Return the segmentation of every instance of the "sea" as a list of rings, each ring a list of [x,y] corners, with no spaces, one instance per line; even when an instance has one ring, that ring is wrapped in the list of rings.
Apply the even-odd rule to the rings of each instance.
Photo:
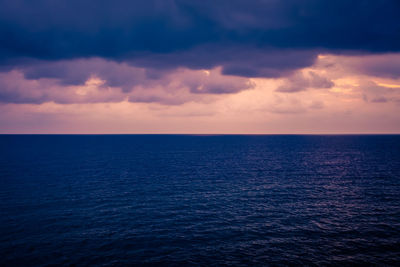
[[[0,135],[0,266],[359,266],[400,266],[400,135]]]

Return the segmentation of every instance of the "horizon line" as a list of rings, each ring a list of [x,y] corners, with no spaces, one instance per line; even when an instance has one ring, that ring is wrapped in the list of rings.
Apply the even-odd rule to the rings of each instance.
[[[304,136],[310,135],[317,136],[321,136],[344,135],[400,135],[400,133],[0,133],[0,136],[13,135],[85,135],[89,136],[110,135],[171,135],[194,136],[273,136],[281,135]]]

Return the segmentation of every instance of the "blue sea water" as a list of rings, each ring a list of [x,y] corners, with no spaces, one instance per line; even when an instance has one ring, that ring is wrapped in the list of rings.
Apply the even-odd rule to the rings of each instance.
[[[400,136],[383,135],[379,136],[298,136],[294,135],[248,136],[134,135],[24,135],[20,136],[4,135],[0,137],[0,266],[87,265],[105,266],[126,265],[200,265],[204,266],[225,265],[231,266],[302,265],[400,265]]]

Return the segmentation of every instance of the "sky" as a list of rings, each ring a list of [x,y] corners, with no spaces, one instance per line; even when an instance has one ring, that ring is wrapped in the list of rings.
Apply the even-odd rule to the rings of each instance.
[[[144,1],[130,0],[0,0],[0,133],[42,134],[135,134],[139,133],[234,134],[303,134],[400,133],[400,0],[340,0],[332,1],[310,0],[255,0],[251,1],[227,0],[148,0]]]

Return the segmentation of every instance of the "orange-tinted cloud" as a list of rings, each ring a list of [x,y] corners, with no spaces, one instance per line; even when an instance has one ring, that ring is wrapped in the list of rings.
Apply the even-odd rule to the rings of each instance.
[[[220,68],[195,70],[181,68],[173,71],[149,73],[149,70],[97,59],[87,60],[83,65],[96,63],[100,65],[84,82],[68,82],[59,77],[24,77],[24,71],[15,70],[1,74],[0,96],[3,100],[0,106],[1,133],[202,133],[400,133],[400,83],[398,77],[378,76],[365,69],[364,64],[374,64],[377,56],[368,57],[364,56],[336,56],[327,54],[319,57],[314,65],[300,70],[287,77],[271,79],[259,78],[245,78],[223,75]],[[122,72],[120,81],[109,81],[110,77],[103,68]],[[386,58],[389,63],[395,55],[379,55],[379,63]],[[123,77],[128,77],[130,72],[137,79],[122,83]],[[279,90],[284,86],[291,85],[301,90]],[[69,79],[74,80],[74,71],[70,69]]]

